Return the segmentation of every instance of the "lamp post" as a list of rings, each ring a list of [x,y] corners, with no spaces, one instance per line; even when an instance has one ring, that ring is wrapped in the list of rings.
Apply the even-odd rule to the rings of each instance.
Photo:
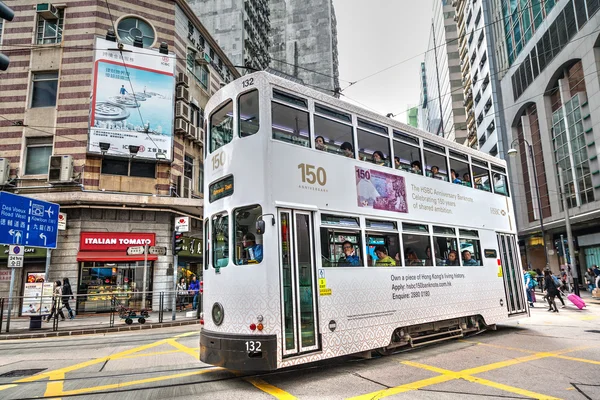
[[[545,243],[545,230],[543,220],[542,207],[540,194],[537,176],[537,172],[535,160],[533,151],[533,147],[527,140],[523,138],[522,140],[525,144],[527,146],[529,155],[531,158],[533,169],[534,183],[536,191],[538,207],[543,243],[544,252],[545,260],[545,268],[549,268],[549,264],[547,251]],[[511,147],[508,151],[507,154],[512,157],[516,156],[519,152],[513,146],[520,141],[516,139],[511,143]]]

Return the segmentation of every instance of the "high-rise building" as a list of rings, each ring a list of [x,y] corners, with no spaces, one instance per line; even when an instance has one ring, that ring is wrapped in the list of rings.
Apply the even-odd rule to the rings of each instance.
[[[337,45],[337,24],[332,0],[270,0],[271,42],[270,52],[272,68],[299,79],[309,86],[319,89],[329,94],[336,94],[339,87],[338,54]]]
[[[501,81],[505,107],[502,112],[508,128],[505,152],[511,147],[517,151],[515,158],[510,157],[511,186],[516,212],[518,232],[524,246],[522,256],[533,268],[544,268],[547,259],[553,271],[558,272],[559,266],[565,264],[566,243],[565,218],[561,195],[565,196],[574,237],[576,254],[571,255],[571,264],[580,264],[579,275],[593,264],[600,264],[600,136],[600,117],[597,111],[600,107],[599,63],[600,45],[600,5],[599,1],[566,0],[558,2],[550,1],[503,2],[507,19],[505,40],[511,66]],[[564,184],[561,188],[559,175],[561,171]]]
[[[426,112],[424,129],[436,135],[442,136],[448,139],[463,143],[467,137],[466,115],[462,90],[462,79],[458,46],[458,38],[457,25],[454,19],[454,10],[449,0],[435,0],[433,4],[433,13],[428,50],[425,56],[425,73],[427,92],[427,101]]]
[[[458,39],[460,63],[461,69],[464,100],[463,103],[465,107],[466,119],[466,124],[468,135],[464,144],[472,148],[478,149],[477,135],[475,123],[475,115],[473,99],[473,92],[471,72],[467,40],[467,24],[466,22],[467,16],[465,11],[469,4],[469,0],[457,0],[452,3],[456,8],[455,20],[457,21],[458,31]]]
[[[421,62],[420,67],[420,101],[418,113],[418,128],[422,130],[427,130],[427,125],[428,97],[427,82],[425,62]]]
[[[407,110],[407,118],[406,123],[411,126],[418,128],[418,118],[419,108],[415,106],[416,107],[412,107]]]
[[[270,12],[268,0],[187,0],[191,8],[204,23],[208,30],[235,66],[243,73],[248,72],[244,67],[250,67],[254,69],[266,69],[269,65],[269,32],[270,28],[269,17]]]

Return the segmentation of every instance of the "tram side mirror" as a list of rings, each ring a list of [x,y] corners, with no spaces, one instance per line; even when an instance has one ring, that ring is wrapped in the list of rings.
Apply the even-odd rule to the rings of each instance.
[[[256,233],[260,235],[264,234],[265,230],[265,221],[261,219],[259,220],[257,220],[255,226],[256,229]]]

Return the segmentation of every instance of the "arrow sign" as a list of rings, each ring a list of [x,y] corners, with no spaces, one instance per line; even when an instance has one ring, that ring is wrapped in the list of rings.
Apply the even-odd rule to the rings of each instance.
[[[136,246],[134,247],[128,247],[127,250],[127,255],[139,255],[144,254],[144,246]]]
[[[43,238],[44,246],[46,246],[46,240],[47,238],[45,234],[41,233],[40,234],[39,236],[42,240]]]
[[[150,246],[148,249],[148,253],[154,255],[166,255],[167,249],[165,246]]]

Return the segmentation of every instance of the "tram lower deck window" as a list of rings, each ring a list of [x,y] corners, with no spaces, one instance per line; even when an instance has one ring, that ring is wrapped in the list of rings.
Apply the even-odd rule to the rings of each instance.
[[[361,256],[361,231],[352,231],[338,230],[322,227],[321,230],[321,243],[322,267],[363,267],[363,260]]]
[[[366,242],[367,265],[375,267],[401,266],[399,238],[398,234],[375,232],[367,232]]]
[[[460,229],[460,249],[461,253],[462,265],[467,266],[478,266],[482,265],[481,258],[481,249],[479,237],[478,232],[473,230],[466,230]]]
[[[234,222],[235,237],[234,258],[236,265],[258,264],[263,261],[263,247],[261,235],[258,235],[255,230],[255,223],[257,219],[262,213],[262,207],[258,205],[238,209],[235,211]]]

